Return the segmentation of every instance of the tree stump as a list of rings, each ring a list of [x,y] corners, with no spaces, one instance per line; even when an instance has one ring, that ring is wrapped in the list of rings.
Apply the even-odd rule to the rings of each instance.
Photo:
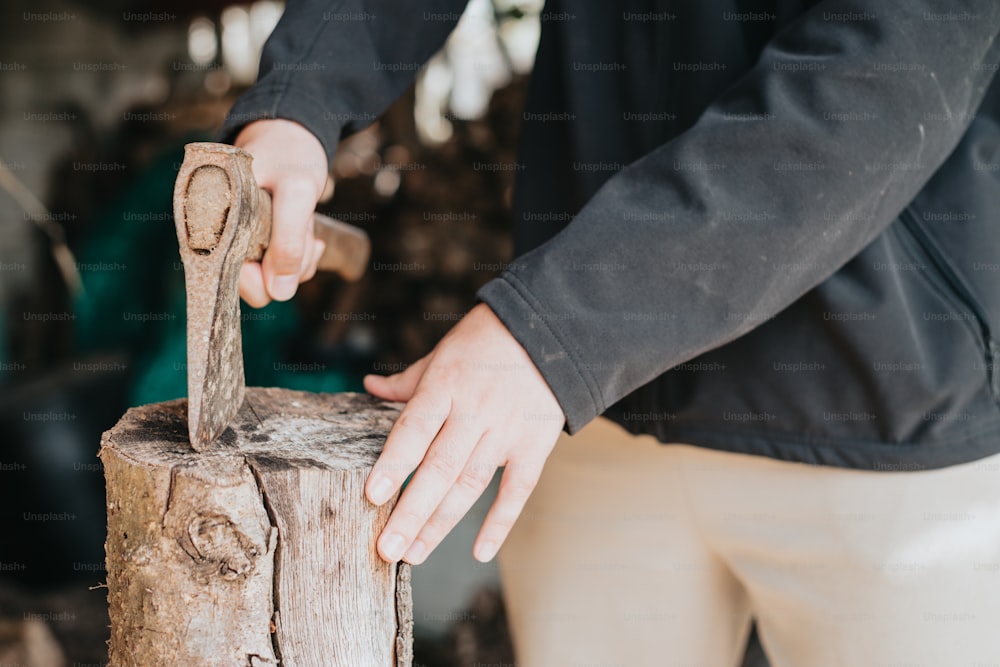
[[[209,451],[195,452],[187,441],[187,401],[179,400],[130,409],[116,426],[104,434],[99,455],[105,467],[108,512],[107,567],[111,627],[110,664],[116,667],[238,667],[372,667],[409,666],[412,661],[412,613],[408,566],[384,564],[378,557],[374,545],[395,501],[376,508],[364,498],[364,483],[400,408],[360,394],[322,394],[258,388],[250,390],[235,422]]]

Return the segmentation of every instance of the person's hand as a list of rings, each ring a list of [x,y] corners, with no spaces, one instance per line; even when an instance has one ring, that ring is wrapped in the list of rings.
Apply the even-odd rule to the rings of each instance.
[[[328,174],[326,154],[320,141],[302,125],[288,120],[274,119],[252,122],[240,132],[233,144],[253,154],[252,169],[258,185],[271,193],[273,204],[272,230],[268,248],[260,262],[244,262],[240,277],[240,295],[250,305],[259,309],[273,300],[286,301],[295,294],[298,284],[311,278],[315,273],[317,263],[326,245],[313,236],[313,215],[316,204],[323,192]]]
[[[379,506],[396,493],[412,470],[417,470],[395,507],[379,539],[378,552],[383,559],[392,563],[403,558],[412,565],[422,563],[483,492],[499,465],[505,467],[497,497],[484,522],[473,548],[474,557],[483,562],[491,560],[505,539],[536,484],[545,461],[552,450],[565,419],[558,402],[531,359],[487,305],[479,303],[440,342],[432,352],[402,372],[388,377],[368,375],[364,385],[371,394],[387,400],[407,402],[366,482],[366,494],[370,501]]]

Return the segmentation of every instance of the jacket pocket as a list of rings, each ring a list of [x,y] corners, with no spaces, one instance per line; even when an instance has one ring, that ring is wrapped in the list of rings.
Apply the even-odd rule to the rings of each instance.
[[[980,344],[988,384],[994,402],[1000,405],[1000,375],[996,366],[1000,358],[1000,348],[991,330],[985,309],[972,291],[951,265],[932,238],[925,232],[913,210],[908,207],[900,214],[901,228],[900,239],[911,254],[926,261],[929,270],[920,272],[934,290],[952,306]]]

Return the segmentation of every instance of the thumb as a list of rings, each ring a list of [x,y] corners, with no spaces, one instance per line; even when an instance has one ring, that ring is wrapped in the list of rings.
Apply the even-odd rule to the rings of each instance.
[[[266,289],[266,295],[255,294],[260,302],[267,299],[286,300],[293,296],[302,277],[310,271],[312,258],[316,252],[313,231],[313,211],[327,180],[327,160],[323,145],[309,130],[295,122],[282,119],[268,119],[246,125],[234,142],[253,156],[252,168],[258,185],[272,193],[272,222],[270,243],[261,263],[260,281]],[[254,275],[253,288],[258,284]]]
[[[405,402],[410,400],[429,362],[431,355],[428,355],[415,362],[402,372],[388,376],[368,375],[364,377],[364,388],[373,395],[384,400]]]
[[[277,181],[272,190],[273,216],[270,243],[263,257],[262,266],[263,279],[271,298],[282,301],[290,299],[296,291],[304,267],[313,254],[313,213],[316,202],[316,194],[312,184],[304,180],[285,179]]]

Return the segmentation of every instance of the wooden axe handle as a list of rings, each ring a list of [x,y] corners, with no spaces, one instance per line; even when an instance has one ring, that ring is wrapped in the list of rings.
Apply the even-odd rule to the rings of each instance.
[[[346,280],[355,281],[361,278],[367,266],[371,249],[369,237],[364,230],[319,213],[314,213],[314,228],[313,233],[317,239],[325,242],[325,248],[318,264],[318,270],[337,273]],[[247,256],[248,260],[259,261],[268,247],[272,229],[272,204],[270,194],[265,190],[257,188],[258,201],[255,211],[256,220],[253,225],[255,236],[252,240]]]

